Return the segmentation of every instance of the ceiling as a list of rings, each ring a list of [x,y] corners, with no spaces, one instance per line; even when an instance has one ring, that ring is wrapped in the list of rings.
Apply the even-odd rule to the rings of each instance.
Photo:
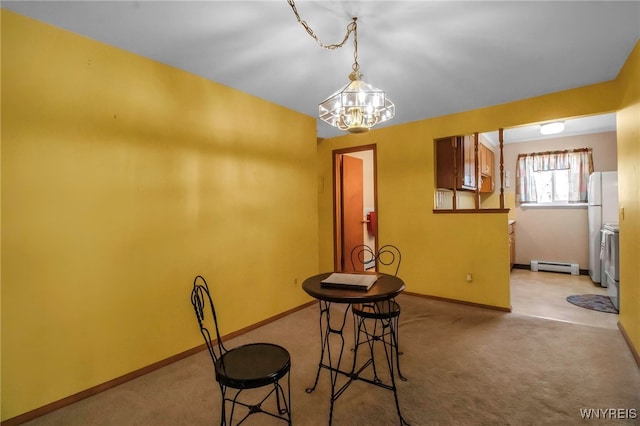
[[[542,135],[540,131],[540,124],[530,125],[504,129],[503,140],[504,144],[548,139],[571,136],[607,132],[616,130],[616,113],[608,113],[599,115],[562,120],[565,125],[564,131],[560,134]],[[498,131],[492,132],[482,134],[494,145],[499,146],[499,138]]]
[[[614,79],[640,36],[640,1],[299,1],[295,3],[299,13],[323,43],[339,43],[343,38],[352,17],[358,17],[358,59],[365,81],[385,90],[396,105],[396,117],[381,126],[404,123],[513,101]],[[341,49],[327,50],[320,47],[299,24],[287,0],[240,1],[3,1],[2,7],[212,80],[311,116],[316,116],[319,103],[347,83],[353,60],[352,39]],[[318,137],[331,137],[344,133],[318,120]]]

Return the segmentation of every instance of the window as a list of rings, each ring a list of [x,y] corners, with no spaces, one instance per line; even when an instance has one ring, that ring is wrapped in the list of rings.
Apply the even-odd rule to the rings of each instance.
[[[541,204],[539,205],[582,203],[587,202],[587,194],[588,178],[593,169],[592,156],[590,147],[574,150],[522,154],[518,156],[516,173],[517,185],[517,201],[521,204]]]
[[[569,169],[564,169],[562,170],[558,170],[538,171],[534,172],[535,185],[537,190],[536,193],[536,202],[541,204],[544,203],[568,203],[569,199],[568,195],[569,187],[568,183],[569,173]]]

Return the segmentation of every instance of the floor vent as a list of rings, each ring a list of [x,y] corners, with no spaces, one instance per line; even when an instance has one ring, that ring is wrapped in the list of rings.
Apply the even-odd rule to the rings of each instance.
[[[558,272],[569,273],[572,275],[579,275],[579,265],[576,263],[571,263],[555,262],[547,261],[531,260],[531,272],[545,271]]]

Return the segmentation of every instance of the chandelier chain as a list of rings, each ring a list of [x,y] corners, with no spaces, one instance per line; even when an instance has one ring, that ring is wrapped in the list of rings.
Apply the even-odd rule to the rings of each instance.
[[[294,0],[287,0],[293,11],[298,21],[305,29],[310,36],[323,48],[329,50],[334,50],[343,47],[353,32],[354,36],[354,63],[352,67],[353,71],[357,73],[359,69],[357,47],[358,47],[357,36],[357,17],[352,17],[353,21],[347,25],[347,31],[342,41],[339,43],[328,44],[321,41],[306,21],[301,18],[296,6]]]

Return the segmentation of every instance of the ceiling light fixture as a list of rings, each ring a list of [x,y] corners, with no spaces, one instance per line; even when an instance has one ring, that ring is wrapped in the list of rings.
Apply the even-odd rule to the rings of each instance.
[[[540,131],[542,135],[550,135],[560,133],[564,131],[565,127],[565,126],[564,122],[549,122],[551,123],[546,123],[541,125],[540,127]]]
[[[305,21],[300,18],[293,0],[288,1],[298,21],[306,30],[309,35],[316,40],[321,47],[332,50],[342,47],[353,32],[354,38],[354,62],[349,78],[350,82],[319,104],[319,118],[330,125],[352,133],[364,133],[377,124],[387,121],[395,116],[395,105],[386,95],[384,91],[362,80],[363,75],[359,72],[357,30],[357,17],[352,18],[353,20],[347,27],[347,32],[341,43],[328,45],[321,42]]]

